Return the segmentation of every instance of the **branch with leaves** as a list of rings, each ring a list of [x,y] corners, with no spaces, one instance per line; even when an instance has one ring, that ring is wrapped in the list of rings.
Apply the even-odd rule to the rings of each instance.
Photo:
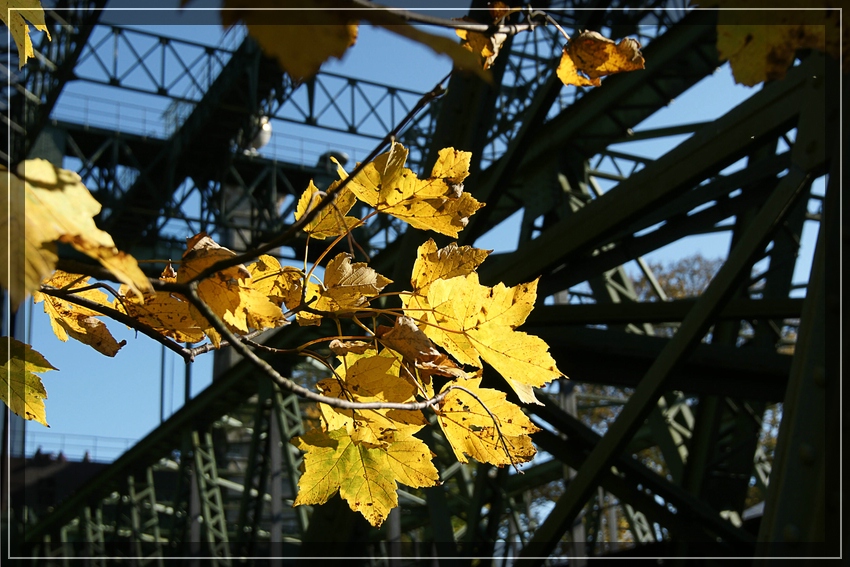
[[[542,339],[518,330],[536,303],[536,281],[512,287],[480,285],[476,271],[490,252],[453,243],[439,249],[432,239],[418,249],[408,291],[387,294],[383,289],[392,282],[356,257],[353,231],[378,215],[390,215],[416,228],[455,238],[482,206],[464,187],[472,154],[452,148],[441,149],[430,175],[422,178],[405,166],[409,150],[394,140],[417,114],[445,92],[446,77],[424,96],[351,173],[338,164],[338,180],[321,190],[311,181],[297,202],[294,222],[264,244],[238,255],[203,233],[191,236],[181,260],[166,265],[159,278],[148,278],[133,257],[116,249],[111,236],[94,226],[100,207],[76,174],[40,160],[23,161],[14,172],[5,171],[2,196],[7,203],[28,203],[1,228],[26,236],[9,254],[24,258],[23,288],[9,287],[14,307],[30,292],[43,307],[59,340],[76,339],[111,357],[126,345],[113,337],[102,318],[110,318],[165,345],[188,362],[205,353],[231,347],[282,389],[317,403],[322,425],[291,441],[307,454],[296,505],[323,503],[337,492],[377,527],[397,503],[397,482],[416,488],[440,483],[430,450],[415,434],[432,422],[439,426],[460,462],[476,461],[515,467],[532,459],[536,451],[529,436],[538,430],[503,391],[480,386],[485,362],[503,377],[522,403],[538,403],[533,391],[562,376]],[[348,10],[305,12],[324,26],[306,60],[285,41],[297,41],[302,29],[268,38],[263,27],[251,24],[257,14],[234,0],[225,2],[225,25],[241,20],[295,80],[313,74],[328,57],[341,55],[355,40],[358,20],[384,26],[450,55],[460,68],[473,70],[484,78],[507,36],[555,21],[544,13],[494,3],[490,24],[460,20],[425,22],[455,27],[462,43],[425,34],[407,23],[424,19],[412,13],[382,8],[362,0],[352,0]],[[0,381],[4,401],[19,415],[47,424],[43,401],[47,395],[38,374],[54,368],[29,346],[9,339]],[[578,42],[568,40],[563,56],[595,67],[596,71],[581,70],[594,85],[602,75],[625,70],[609,62],[609,40],[582,35]],[[265,358],[296,355],[318,359],[330,375],[310,390],[278,373]],[[273,349],[253,340],[268,329],[287,334],[289,326],[321,326],[328,320],[335,328],[325,338],[288,349]],[[330,242],[312,265],[285,266],[268,254],[300,233],[306,233],[308,242]],[[99,268],[59,259],[55,242],[67,243],[100,263]],[[351,253],[329,254],[343,238],[351,242]],[[384,299],[398,295],[401,306],[388,308]],[[368,207],[361,217],[351,215],[357,202]],[[626,55],[643,64],[635,46]],[[312,8],[324,5],[324,0],[303,1]],[[525,23],[505,23],[514,15],[525,18]],[[318,267],[325,271],[321,280],[313,274]],[[611,64],[599,72],[601,59]],[[116,290],[105,281],[121,283]]]

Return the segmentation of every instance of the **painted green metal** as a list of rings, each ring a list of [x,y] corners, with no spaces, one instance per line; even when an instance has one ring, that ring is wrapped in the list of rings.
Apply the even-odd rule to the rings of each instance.
[[[141,565],[147,565],[152,564],[163,565],[162,538],[160,530],[156,496],[152,467],[147,467],[141,480],[131,475],[128,479],[128,490],[127,494],[131,507],[131,540],[133,548],[133,555],[138,557]]]
[[[523,551],[524,564],[539,564],[529,558],[540,558],[549,554],[594,487],[594,481],[619,453],[654,406],[672,370],[679,365],[709,328],[716,314],[731,296],[756,257],[762,250],[791,207],[807,185],[809,177],[807,173],[809,163],[803,163],[804,170],[796,166],[781,181],[773,193],[744,232],[718,274],[694,306],[669,344],[660,354],[606,435],[590,455],[577,476],[569,485],[550,515]],[[795,91],[805,86],[818,71],[810,60],[797,74]],[[717,124],[717,128],[733,127],[721,119]],[[689,146],[687,141],[671,154]],[[761,93],[769,93],[771,89],[767,88]],[[793,113],[795,105],[787,108]],[[771,109],[769,104],[760,110]]]
[[[209,547],[209,551],[215,565],[231,565],[229,538],[221,491],[218,481],[218,472],[212,434],[208,431],[202,434],[195,430],[192,434],[192,446],[194,454],[194,475],[200,499],[203,522],[203,536]]]

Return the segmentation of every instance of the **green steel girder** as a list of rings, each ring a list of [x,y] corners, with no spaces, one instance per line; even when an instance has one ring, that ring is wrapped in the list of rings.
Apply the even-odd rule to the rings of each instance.
[[[484,264],[480,270],[482,282],[502,281],[511,285],[543,274],[543,284],[553,269],[560,267],[561,258],[583,252],[587,253],[626,227],[630,227],[656,208],[691,189],[701,180],[708,178],[745,155],[765,137],[771,137],[788,129],[800,111],[806,69],[806,65],[791,70],[785,80],[770,85],[651,164],[583,208],[570,218],[562,221],[543,232],[539,238],[522,244],[514,253]]]
[[[243,477],[243,489],[236,526],[236,539],[233,546],[235,552],[241,555],[250,556],[256,539],[253,535],[257,533],[265,502],[260,496],[266,492],[269,468],[271,415],[271,383],[265,382],[260,384],[256,402],[247,462]]]
[[[817,560],[811,558],[840,556],[842,494],[839,462],[841,442],[841,360],[842,346],[833,330],[840,327],[843,314],[840,299],[842,271],[834,260],[845,236],[841,215],[846,212],[846,199],[842,200],[841,165],[846,153],[842,155],[840,140],[847,127],[847,118],[840,110],[847,98],[844,93],[839,100],[828,91],[839,81],[839,71],[832,66],[815,86],[810,106],[811,121],[807,129],[799,132],[810,140],[806,156],[814,160],[824,151],[831,159],[824,206],[825,218],[819,233],[787,390],[782,409],[783,413],[759,537],[758,554],[764,556],[808,556],[808,565]],[[826,128],[830,124],[841,124],[842,130]],[[827,130],[824,139],[818,136],[818,128]]]
[[[660,476],[629,456],[621,455],[598,478],[600,485],[641,511],[673,532],[680,530],[685,539],[700,541],[713,541],[720,536],[733,550],[737,545],[739,551],[743,551],[754,542],[754,538],[723,519],[707,505]],[[548,396],[540,396],[544,405],[531,408],[531,413],[565,434],[567,439],[556,436],[545,428],[534,435],[534,440],[542,448],[564,463],[577,470],[580,475],[587,458],[603,438],[562,409]],[[576,478],[566,483],[567,491]],[[658,502],[653,496],[661,497],[664,503]],[[536,541],[534,536],[529,545]],[[674,512],[667,506],[673,506]]]
[[[560,369],[570,378],[583,382],[633,388],[637,386],[653,362],[669,344],[671,339],[608,331],[584,327],[542,327],[528,326],[525,330],[542,338],[547,342]],[[745,398],[775,401],[782,399],[791,363],[790,357],[777,353],[775,349],[757,348],[740,349],[725,345],[700,344],[669,378],[668,388],[694,394],[723,394],[732,391]]]
[[[209,430],[202,435],[197,431],[192,431],[192,446],[194,457],[194,476],[200,500],[203,521],[202,532],[208,546],[208,553],[213,559],[213,564],[229,566],[231,562],[228,532],[221,491],[218,481],[218,470],[212,436]]]
[[[524,181],[557,160],[568,147],[586,159],[601,151],[611,143],[627,135],[630,129],[716,69],[713,13],[696,11],[687,15],[681,22],[653,41],[643,50],[647,63],[645,69],[637,73],[629,73],[607,78],[604,88],[580,99],[542,127],[525,129],[511,140],[511,151],[485,171],[476,185],[475,196],[488,205],[475,215],[460,236],[461,243],[469,244],[517,210],[517,204],[529,200],[530,195]],[[541,89],[540,100],[546,101],[547,89]],[[552,88],[557,87],[557,78],[551,77]]]
[[[113,231],[118,247],[128,248],[137,241],[155,224],[161,209],[167,205],[178,186],[189,176],[197,183],[217,178],[226,171],[225,165],[232,159],[231,144],[250,116],[282,78],[276,63],[262,54],[256,43],[246,38],[189,116],[152,161],[146,162],[137,180],[114,206],[104,220],[104,229]]]
[[[825,157],[823,144],[819,141],[824,132],[815,128],[818,121],[803,110],[798,127],[798,142],[792,151],[793,166],[746,228],[719,272],[685,319],[677,332],[652,365],[606,434],[593,450],[546,520],[523,551],[521,564],[539,564],[534,558],[548,555],[588,497],[601,475],[618,455],[653,408],[672,371],[679,366],[704,335],[722,307],[729,300],[744,276],[804,189],[813,171],[823,168]],[[779,91],[790,89],[797,93],[784,105],[795,104],[799,113],[800,101],[817,95],[824,81],[823,58],[813,56],[799,68],[795,81],[788,81]],[[786,113],[797,114],[793,106],[783,111],[774,110],[773,117],[780,122],[788,120]],[[746,105],[746,103],[717,122],[719,132],[731,126],[725,120]],[[727,138],[727,151],[739,151],[735,136]],[[691,141],[698,140],[699,134],[678,148],[685,154],[693,149]],[[758,114],[771,109],[775,102],[769,102],[751,116],[768,119]],[[780,82],[764,89],[760,94],[768,94]],[[535,242],[546,240],[547,232]],[[755,138],[759,137],[759,130],[755,130]],[[677,175],[688,176],[684,171]],[[653,189],[645,187],[647,193]]]
[[[128,490],[127,494],[131,507],[130,511],[131,519],[131,539],[134,554],[139,560],[140,565],[156,564],[162,566],[163,549],[162,548],[163,540],[161,536],[153,471],[152,467],[147,467],[144,472],[144,476],[139,479],[131,474],[128,478]]]

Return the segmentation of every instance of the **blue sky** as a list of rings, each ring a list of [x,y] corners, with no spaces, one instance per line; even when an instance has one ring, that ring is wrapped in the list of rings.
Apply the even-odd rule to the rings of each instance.
[[[93,437],[117,437],[116,446],[140,438],[159,424],[160,411],[160,380],[163,375],[166,386],[164,396],[166,417],[182,406],[185,369],[181,359],[144,336],[137,336],[122,325],[110,323],[110,328],[118,340],[127,339],[127,345],[112,359],[100,355],[89,347],[73,341],[62,345],[53,334],[41,306],[28,303],[22,309],[31,314],[27,340],[60,371],[45,374],[43,378],[49,395],[46,405],[50,430],[33,423],[28,425],[27,451],[32,453],[38,445],[55,452],[64,441],[65,453],[78,458],[86,448],[93,449]],[[357,43],[341,61],[331,61],[324,69],[420,91],[430,90],[450,69],[450,62],[424,47],[399,38],[389,32],[362,27]],[[754,89],[734,85],[728,65],[724,65],[715,73],[639,126],[638,130],[715,119],[752,94]],[[106,102],[96,102],[92,116],[109,120],[111,109],[131,115],[137,111],[149,118],[153,128],[167,101],[121,92],[121,108],[115,102],[115,92],[82,83],[70,84],[62,104],[73,106],[93,97]],[[685,239],[647,256],[648,260],[667,261],[699,252],[708,257],[724,257],[729,243],[728,235],[716,234]],[[476,242],[476,246],[503,251],[513,250],[517,244],[519,217],[515,215]],[[165,26],[142,29],[216,45],[222,33],[217,25],[187,27]],[[630,143],[624,152],[654,157],[674,147],[684,136],[642,143]],[[210,382],[212,355],[199,357],[192,369],[193,394],[197,394]],[[807,223],[796,281],[804,281],[813,250],[816,228]],[[324,141],[338,145],[355,144],[369,150],[370,143],[323,131],[317,134]],[[306,137],[317,135],[315,131],[288,126],[277,130],[276,136]],[[97,458],[109,456],[101,438]]]

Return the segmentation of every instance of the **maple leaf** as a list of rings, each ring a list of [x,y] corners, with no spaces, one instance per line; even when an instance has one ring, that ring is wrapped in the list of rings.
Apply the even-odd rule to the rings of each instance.
[[[505,33],[498,33],[486,34],[474,31],[461,29],[457,29],[456,34],[462,39],[461,46],[478,56],[480,64],[483,69],[489,69],[495,61],[505,40],[509,35]],[[475,23],[480,23],[468,17],[464,17],[459,20]]]
[[[46,418],[44,400],[48,397],[38,373],[56,369],[38,352],[28,345],[9,337],[0,337],[0,360],[5,361],[0,371],[0,398],[9,407],[11,411],[27,420],[34,420],[49,428]]]
[[[492,251],[466,246],[458,247],[456,243],[452,243],[438,250],[433,239],[429,239],[417,249],[417,257],[412,272],[411,285],[418,294],[427,296],[428,285],[439,279],[449,279],[454,277],[467,275],[475,271]]]
[[[289,266],[282,266],[276,258],[268,255],[260,255],[257,261],[247,266],[247,270],[251,277],[251,288],[263,294],[279,308],[284,304],[289,310],[295,307],[301,302],[303,275],[301,271]]]
[[[312,282],[308,282],[305,299],[311,307],[317,310],[331,312],[345,312],[354,311],[368,304],[370,299],[380,294],[382,289],[393,281],[379,274],[365,263],[351,263],[352,256],[347,253],[340,253],[329,262],[325,269],[323,287]],[[298,312],[299,324],[306,325],[318,324],[322,316],[305,312]]]
[[[17,47],[19,59],[19,69],[23,68],[29,58],[34,56],[34,52],[27,22],[31,23],[36,29],[45,33],[48,39],[51,39],[49,31],[45,23],[44,12],[39,0],[1,0],[0,5],[0,18],[8,27]]]
[[[623,38],[617,43],[593,31],[583,31],[571,39],[564,49],[557,71],[557,75],[565,85],[586,86],[601,86],[601,77],[617,73],[643,69],[645,62],[640,51],[640,42],[630,38]]]
[[[483,69],[489,69],[495,61],[508,34],[495,32],[488,34],[468,30],[456,29],[456,34],[462,39],[461,46],[475,54],[479,57],[479,61]],[[499,24],[512,13],[512,10],[505,2],[490,2],[488,6],[490,16],[494,24]],[[480,23],[476,20],[465,16],[457,21]]]
[[[456,243],[451,243],[445,247],[438,250],[436,244],[433,239],[429,239],[418,248],[411,279],[412,293],[402,297],[405,314],[418,320],[428,321],[427,312],[431,310],[427,297],[431,283],[440,279],[448,279],[459,276],[464,276],[474,272],[491,252],[467,246],[458,247]]]
[[[453,386],[463,385],[449,391],[440,404],[437,413],[437,419],[458,460],[462,463],[468,463],[468,457],[498,466],[513,465],[531,460],[536,452],[529,435],[539,430],[517,406],[507,401],[505,392],[480,387],[480,377],[462,382],[451,382],[444,387],[443,391]]]
[[[279,2],[271,0],[225,0],[221,13],[223,26],[228,29],[240,19],[245,23],[249,33],[255,38],[265,53],[276,59],[282,69],[294,79],[303,80],[316,74],[323,63],[331,57],[339,59],[356,42],[358,31],[356,20],[344,11],[332,10],[339,2],[324,0],[292,0],[285,5],[289,12],[276,12],[265,10],[252,11],[251,8],[269,9],[281,7]]]
[[[191,304],[179,295],[158,291],[153,295],[147,295],[144,302],[133,296],[129,296],[127,286],[122,286],[119,290],[120,297],[114,299],[112,307],[119,311],[123,312],[165,336],[179,342],[192,343],[201,341],[205,336],[204,332],[198,325],[190,310]],[[176,273],[169,263],[160,277],[161,281],[172,283],[176,282]]]
[[[336,369],[339,379],[325,379],[316,384],[323,396],[362,402],[385,402],[404,403],[415,402],[416,385],[399,377],[400,361],[390,352],[385,349],[380,354],[372,350],[360,355],[350,353],[345,355]],[[384,447],[395,434],[412,435],[428,423],[420,410],[375,409],[371,410],[349,410],[318,404],[328,431],[346,427],[354,440]]]
[[[447,148],[440,150],[430,178],[420,180],[409,168],[403,168],[408,152],[402,145],[394,142],[389,151],[382,154],[362,169],[348,184],[355,196],[380,212],[392,215],[419,229],[430,230],[454,237],[466,226],[469,217],[484,205],[463,190],[463,181],[469,174],[470,153]],[[348,176],[345,170],[339,165],[338,172],[342,180]]]
[[[24,223],[24,291],[12,288],[16,295],[11,299],[16,306],[23,298],[21,294],[37,290],[42,280],[53,272],[57,259],[55,241],[63,242],[97,260],[121,282],[129,286],[133,293],[140,297],[145,293],[152,293],[152,286],[133,257],[117,250],[110,235],[98,229],[93,219],[101,210],[101,205],[93,198],[76,173],[59,168],[42,159],[23,161],[18,167],[18,175],[0,175],[3,195],[18,203],[23,203]],[[0,230],[6,230],[11,219],[11,230],[20,229],[21,218],[3,219]],[[17,241],[11,252],[13,258],[20,258],[22,244]],[[5,277],[5,262],[1,268]]]
[[[242,265],[237,265],[218,272],[198,283],[198,295],[223,322],[233,331],[245,333],[251,328],[260,329],[278,327],[283,321],[283,315],[279,306],[270,300],[266,294],[251,287],[251,273]],[[222,260],[233,257],[235,253],[221,246],[203,232],[187,239],[187,249],[184,253],[181,264],[177,272],[177,283],[184,283],[189,281],[205,269]],[[190,306],[190,312],[195,320],[216,347],[220,345],[221,337],[207,320],[194,306]]]
[[[764,81],[782,79],[793,62],[798,49],[812,49],[822,51],[841,61],[845,72],[850,70],[850,28],[844,26],[842,38],[838,9],[842,3],[829,0],[823,0],[808,3],[810,8],[821,7],[826,10],[799,11],[801,4],[796,0],[774,0],[771,4],[772,11],[763,11],[764,3],[742,0],[704,0],[690,4],[698,4],[702,7],[718,8],[717,45],[719,59],[729,61],[736,83],[753,86]],[[748,7],[754,10],[743,10]],[[842,54],[842,39],[844,50]]]
[[[539,387],[562,375],[548,351],[548,345],[538,337],[514,330],[528,317],[536,299],[537,280],[509,288],[500,283],[492,288],[480,285],[476,272],[467,275],[433,281],[428,289],[427,300],[433,311],[424,313],[424,331],[435,343],[444,348],[459,362],[480,368],[482,358],[504,377],[524,403],[538,403],[531,387]]]
[[[323,240],[328,237],[332,237],[345,234],[351,230],[360,222],[358,218],[345,216],[351,209],[357,200],[348,187],[344,188],[336,194],[334,201],[322,209],[302,230],[313,238]],[[322,196],[311,180],[308,186],[299,199],[295,213],[295,221],[299,220],[308,212],[316,207]],[[339,185],[340,181],[336,181],[327,189],[330,193]]]
[[[104,322],[97,318],[100,313],[69,302],[61,298],[34,292],[33,297],[35,303],[44,302],[44,310],[49,316],[52,329],[59,340],[66,342],[69,336],[93,348],[106,356],[114,357],[126,341],[117,342],[109,331]],[[60,289],[72,290],[89,286],[89,277],[57,270],[54,275],[44,281],[44,285]],[[103,306],[113,307],[105,293],[96,289],[89,289],[74,294]]]
[[[398,316],[392,328],[381,326],[376,329],[376,334],[382,344],[402,355],[404,359],[411,361],[432,361],[440,356],[433,343],[417,326],[414,319],[406,316]]]
[[[294,505],[323,504],[338,491],[353,511],[359,512],[375,527],[381,526],[392,508],[398,505],[397,482],[415,488],[434,486],[439,483],[439,475],[431,460],[431,452],[422,441],[413,437],[391,438],[385,447],[362,442],[356,442],[345,428],[327,431],[315,429],[292,440],[293,445],[305,452],[304,461],[304,472],[299,479],[299,490]]]

